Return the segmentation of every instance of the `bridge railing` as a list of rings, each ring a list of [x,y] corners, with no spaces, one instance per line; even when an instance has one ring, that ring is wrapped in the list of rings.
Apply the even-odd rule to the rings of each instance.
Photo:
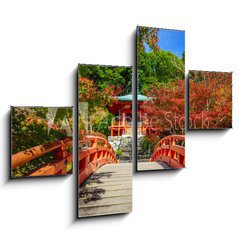
[[[161,161],[166,163],[172,167],[175,168],[184,168],[185,166],[185,136],[183,135],[170,135],[160,140],[156,146],[155,147],[151,158],[150,161]]]
[[[100,167],[105,164],[114,163],[119,163],[119,160],[117,160],[116,155],[113,148],[112,147],[106,139],[96,136],[86,136],[84,139],[79,141],[79,149],[78,166],[79,172],[78,181],[80,186],[93,172],[94,172]]]
[[[22,165],[43,156],[48,153],[52,153],[53,155],[53,159],[48,163],[44,164],[35,170],[26,175],[29,176],[37,176],[56,175],[70,173],[72,172],[72,168],[71,170],[67,172],[67,164],[72,162],[72,139],[70,138],[66,138],[68,139],[61,140],[54,142],[40,145],[26,150],[12,155],[11,169],[13,170]]]
[[[112,121],[111,124],[112,127],[131,127],[132,125],[133,124],[129,121],[124,120],[126,121],[119,120],[121,121]]]

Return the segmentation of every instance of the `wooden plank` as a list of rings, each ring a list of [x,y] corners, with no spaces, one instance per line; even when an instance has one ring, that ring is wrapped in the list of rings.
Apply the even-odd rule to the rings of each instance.
[[[109,193],[107,197],[102,197],[99,205],[98,200],[92,201],[87,202],[89,201],[86,199],[80,199],[80,208],[87,208],[101,206],[116,205],[120,204],[131,203],[132,201],[132,197],[131,195],[113,196]]]
[[[110,189],[106,192],[107,193],[103,195],[102,198],[103,199],[111,197],[115,197],[128,196],[133,196],[131,195],[132,193],[131,189],[127,189],[111,190]],[[87,197],[81,197],[80,200],[81,201],[84,201],[84,205],[87,201]],[[80,201],[80,206],[81,204],[81,203]]]
[[[109,186],[105,186],[102,188],[100,187],[102,186],[98,186],[97,189],[103,189],[106,191],[122,190],[128,190],[126,189],[131,190],[132,188],[132,184],[130,185],[122,185],[118,186],[120,185]],[[91,189],[92,191],[96,189],[97,188],[93,188],[89,189],[91,188],[86,188],[88,191],[88,193]],[[82,190],[82,187],[79,188]]]
[[[161,170],[166,169],[158,162],[138,162],[137,165],[137,170],[139,171],[154,170]]]
[[[115,163],[111,163],[113,164],[108,164],[98,170],[97,172],[108,172],[113,170],[115,173],[120,172],[118,173],[123,173],[124,171],[128,172],[132,172],[132,168],[131,163],[120,163],[122,164]]]
[[[112,182],[112,185],[116,185],[123,184],[125,182],[129,182],[127,181],[131,182],[132,181],[132,177],[130,176],[131,177],[125,176],[121,177],[119,176],[117,177],[112,176],[108,177],[101,177],[100,180],[97,176],[97,178],[91,178],[87,180],[87,185],[88,183],[90,188],[91,187],[95,184],[103,186],[110,185],[111,185]]]
[[[111,173],[111,179],[116,178],[122,178],[120,177],[124,178],[124,177],[128,178],[130,174],[130,178],[132,176],[131,172],[127,173],[115,173],[112,175]],[[102,180],[103,179],[107,179],[110,178],[106,175],[99,176],[101,175],[99,174],[100,175],[95,174],[90,178],[92,179],[96,179],[100,176]],[[88,180],[87,178],[86,183]]]
[[[94,173],[83,183],[79,189],[79,217],[95,216],[113,214],[123,213],[127,213],[132,211],[132,163],[121,163],[119,164],[106,164],[100,168]]]
[[[112,205],[95,207],[83,209],[81,207],[79,210],[79,216],[82,217],[95,216],[110,215],[115,214],[130,213],[132,210],[132,203],[126,203],[124,204]]]

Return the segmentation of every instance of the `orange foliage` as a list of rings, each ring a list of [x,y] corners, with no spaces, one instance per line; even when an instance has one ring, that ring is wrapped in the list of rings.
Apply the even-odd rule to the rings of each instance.
[[[232,125],[232,73],[212,72],[193,71],[191,74],[189,95],[190,99],[190,128],[230,128]]]

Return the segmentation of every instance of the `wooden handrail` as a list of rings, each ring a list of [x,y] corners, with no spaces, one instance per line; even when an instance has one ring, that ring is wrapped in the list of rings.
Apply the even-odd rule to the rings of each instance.
[[[65,168],[66,168],[66,161],[68,162],[72,162],[72,153],[68,154],[67,151],[67,147],[70,146],[72,147],[72,139],[70,138],[66,138],[66,139],[58,141],[40,145],[26,150],[12,155],[12,161],[11,166],[12,170],[13,170],[22,165],[46,154],[52,152],[54,152],[54,156],[53,160],[49,163],[42,166],[33,172],[27,175],[31,176],[44,175],[49,175],[49,169],[51,169],[50,174],[55,174],[60,173],[61,170],[63,174],[66,170],[66,169],[63,169],[65,164]],[[60,164],[62,166],[59,168]]]
[[[170,135],[160,140],[156,146],[155,147],[151,158],[150,161],[161,161],[166,163],[172,167],[175,168],[184,168],[185,166],[185,146],[184,148],[185,142],[185,136],[183,135]]]
[[[126,121],[112,121],[111,123],[111,127],[130,127],[133,125],[131,124],[130,124]]]
[[[116,155],[113,148],[106,139],[97,136],[93,136],[87,135],[84,140],[80,140],[79,143],[79,151],[78,164],[79,172],[78,181],[80,186],[93,172],[94,172],[100,167],[105,164],[114,163],[119,163],[119,160],[117,160]]]

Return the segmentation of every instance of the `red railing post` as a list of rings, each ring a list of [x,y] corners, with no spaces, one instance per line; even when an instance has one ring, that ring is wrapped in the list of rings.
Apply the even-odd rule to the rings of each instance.
[[[185,150],[183,144],[185,140],[185,136],[183,135],[172,135],[164,138],[159,141],[154,150],[151,158],[150,161],[162,161],[175,168],[181,168],[185,167]],[[181,142],[181,145],[178,144],[178,142]]]
[[[68,138],[64,140],[61,140],[51,143],[40,145],[12,155],[12,170],[16,169],[19,165],[20,166],[37,158],[45,155],[45,154],[53,152],[53,160],[52,160],[48,163],[43,165],[37,169],[27,175],[32,176],[41,176],[46,175],[65,174],[67,170],[67,166],[66,165],[65,160],[68,161],[68,159],[66,158],[72,159],[72,152],[68,155],[66,150],[67,146],[72,146],[72,139]]]
[[[90,136],[86,136],[85,141],[89,141],[91,142],[90,146],[86,149],[80,149],[79,152],[79,160],[78,158],[79,164],[79,174],[78,178],[79,184],[80,186],[88,177],[88,176],[98,169],[101,166],[108,163],[118,163],[115,153],[112,147],[108,142],[107,140],[101,137],[88,135]],[[85,164],[81,164],[87,159],[91,159]],[[80,144],[84,144],[84,141],[80,141]]]

